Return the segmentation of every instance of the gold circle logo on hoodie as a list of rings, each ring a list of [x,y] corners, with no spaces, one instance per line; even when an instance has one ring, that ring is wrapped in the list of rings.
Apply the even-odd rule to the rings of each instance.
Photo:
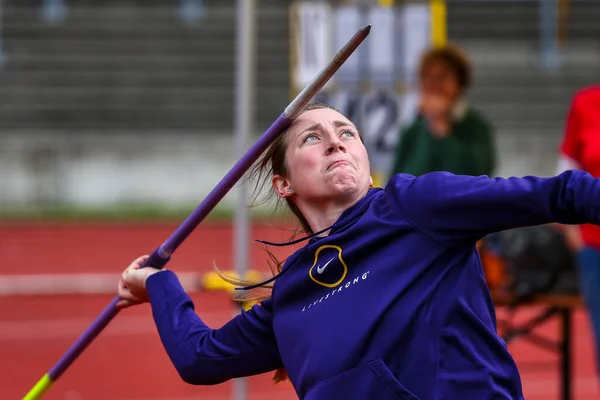
[[[326,287],[333,288],[339,285],[347,275],[348,269],[342,257],[342,250],[339,246],[331,245],[324,245],[319,247],[315,253],[315,259],[313,264],[309,271],[310,278],[316,283]]]

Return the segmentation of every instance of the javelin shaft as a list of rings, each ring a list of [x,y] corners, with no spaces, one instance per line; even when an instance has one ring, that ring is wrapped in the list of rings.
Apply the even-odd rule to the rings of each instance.
[[[367,25],[359,30],[338,52],[333,59],[317,76],[314,80],[301,91],[272,125],[234,166],[206,198],[190,215],[163,245],[162,250],[165,255],[170,255],[185,239],[216,205],[245,173],[282,131],[286,129],[302,110],[331,78],[334,74],[369,34],[371,26]]]
[[[277,137],[289,126],[302,110],[322,88],[347,59],[353,53],[369,34],[371,26],[367,25],[360,29],[338,52],[333,59],[317,76],[310,84],[306,86],[259,139],[233,167],[191,214],[184,221],[164,243],[153,252],[143,266],[151,266],[155,268],[163,268],[169,260],[172,254],[219,202]],[[38,400],[46,391],[65,371],[119,312],[115,305],[120,299],[117,295],[103,311],[61,358],[24,398],[24,400]]]

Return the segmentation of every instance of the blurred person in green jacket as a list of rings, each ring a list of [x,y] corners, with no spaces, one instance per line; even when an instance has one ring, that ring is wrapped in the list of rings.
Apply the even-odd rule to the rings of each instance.
[[[397,173],[406,173],[417,176],[434,171],[447,171],[455,174],[468,175],[486,175],[491,176],[496,165],[496,159],[493,126],[483,113],[469,105],[464,95],[471,84],[472,67],[466,55],[454,45],[432,48],[422,56],[419,69],[419,108],[415,119],[402,129],[396,151],[390,176]]]

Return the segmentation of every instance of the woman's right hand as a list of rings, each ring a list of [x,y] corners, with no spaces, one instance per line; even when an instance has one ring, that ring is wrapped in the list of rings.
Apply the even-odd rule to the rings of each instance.
[[[121,299],[116,306],[119,309],[123,309],[138,304],[144,303],[150,301],[146,289],[146,281],[148,277],[156,273],[161,272],[161,270],[148,266],[141,269],[141,265],[150,257],[148,255],[144,255],[133,261],[123,272],[118,285],[118,294]]]

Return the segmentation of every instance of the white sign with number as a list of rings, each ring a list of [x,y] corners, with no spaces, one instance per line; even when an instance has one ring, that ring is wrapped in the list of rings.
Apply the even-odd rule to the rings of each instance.
[[[305,2],[295,3],[292,9],[293,20],[292,25],[294,28],[293,32],[294,50],[293,82],[296,90],[301,90],[313,80],[318,74],[331,60],[334,54],[332,47],[332,13],[331,6],[326,3]]]

